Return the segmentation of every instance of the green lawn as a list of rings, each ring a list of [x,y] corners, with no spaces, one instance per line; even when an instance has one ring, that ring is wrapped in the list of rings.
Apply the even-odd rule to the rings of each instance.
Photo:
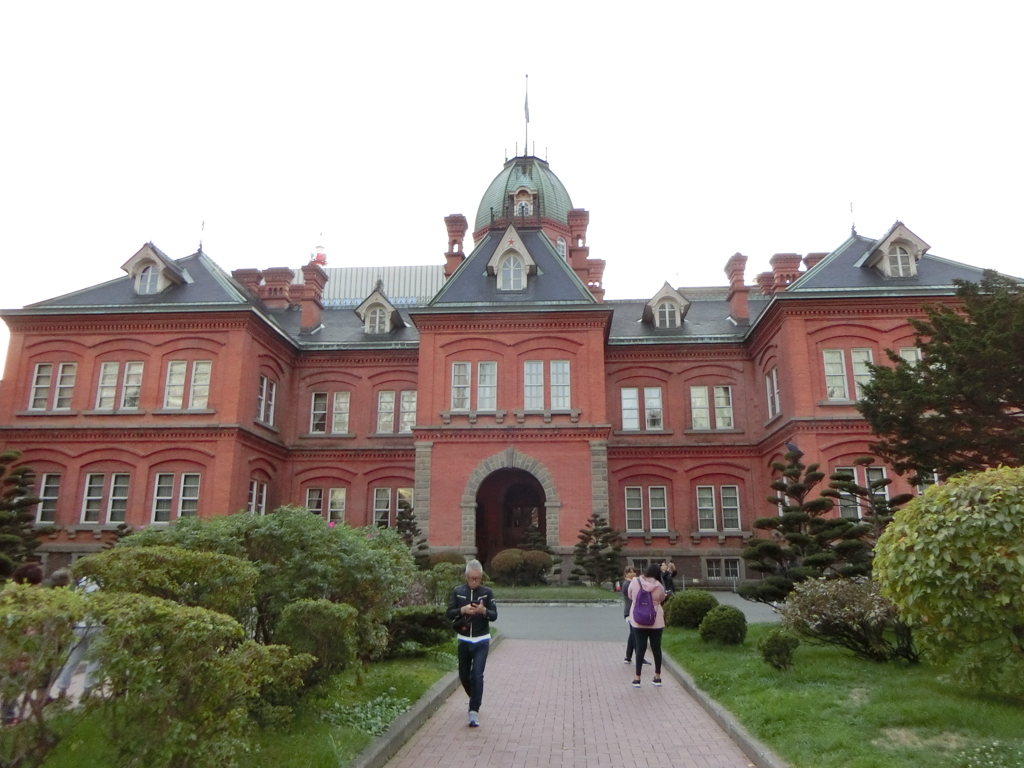
[[[843,650],[802,644],[795,654],[791,672],[777,672],[762,661],[756,647],[757,639],[773,627],[751,624],[743,646],[726,647],[703,643],[695,631],[667,629],[663,641],[665,651],[686,668],[700,688],[733,713],[748,730],[796,768],[937,768],[941,766],[986,766],[1011,768],[1022,763],[963,759],[962,752],[992,744],[996,740],[1015,749],[1024,749],[1024,705],[962,690],[930,665],[878,664],[857,659]]]
[[[607,600],[621,600],[621,594],[604,588],[583,586],[540,586],[518,587],[499,586],[491,584],[496,598],[499,602],[503,600],[517,600],[547,602],[561,602]]]
[[[285,728],[263,730],[255,734],[248,754],[240,756],[239,763],[247,768],[338,768],[351,762],[375,737],[370,733],[353,726],[324,721],[322,713],[333,709],[358,707],[385,696],[390,700],[404,698],[414,703],[437,681],[456,666],[454,639],[426,658],[397,660],[374,664],[360,677],[355,671],[336,676],[310,693],[303,705],[297,709],[295,719]],[[44,768],[79,768],[85,764],[95,768],[115,768],[115,756],[93,721],[80,722],[74,731],[66,736],[45,764]],[[361,720],[370,720],[375,710],[367,707]]]

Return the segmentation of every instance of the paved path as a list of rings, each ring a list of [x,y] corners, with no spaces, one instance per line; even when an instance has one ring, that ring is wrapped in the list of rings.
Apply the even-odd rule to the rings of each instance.
[[[651,686],[652,667],[645,667],[643,687],[631,688],[632,667],[622,663],[624,643],[587,640],[564,641],[508,639],[508,634],[489,656],[480,728],[467,728],[467,699],[460,687],[386,765],[390,768],[472,767],[531,768],[538,766],[680,768],[746,768],[753,764],[678,682],[666,673],[663,688]],[[498,619],[512,625],[506,613]]]

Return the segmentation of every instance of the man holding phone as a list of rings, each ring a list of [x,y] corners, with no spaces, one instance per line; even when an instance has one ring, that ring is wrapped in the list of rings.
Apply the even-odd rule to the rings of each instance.
[[[452,622],[458,636],[458,656],[460,681],[469,698],[469,727],[479,727],[479,714],[484,684],[484,676],[490,637],[489,622],[497,619],[497,609],[492,591],[482,585],[483,571],[481,563],[475,559],[467,562],[465,574],[466,583],[454,588],[446,615]]]

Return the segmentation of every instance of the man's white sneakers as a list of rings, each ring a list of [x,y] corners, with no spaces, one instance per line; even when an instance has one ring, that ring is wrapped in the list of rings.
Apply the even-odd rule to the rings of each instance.
[[[474,711],[469,711],[468,722],[469,727],[479,727],[479,717],[478,713]]]

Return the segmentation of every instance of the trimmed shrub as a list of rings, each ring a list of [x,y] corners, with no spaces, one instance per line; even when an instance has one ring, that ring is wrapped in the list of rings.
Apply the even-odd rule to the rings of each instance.
[[[941,486],[934,486],[899,512],[878,542],[874,571],[885,595],[895,601],[904,620],[914,625],[916,636],[926,656],[940,664],[952,664],[956,678],[970,686],[985,688],[1024,700],[1024,492],[1024,468],[1001,468],[954,478]]]
[[[458,554],[453,552],[441,552],[430,555],[429,560],[429,565],[431,569],[440,563],[449,563],[459,565],[465,567],[466,560],[464,556]]]
[[[523,550],[524,574],[523,585],[530,585],[544,584],[548,573],[552,567],[553,559],[550,554],[540,550]]]
[[[793,653],[800,644],[799,638],[784,629],[776,628],[761,637],[758,643],[758,649],[764,662],[777,670],[784,671],[791,669]]]
[[[746,636],[747,626],[746,618],[741,610],[732,606],[724,605],[718,605],[709,611],[700,624],[698,630],[703,642],[717,642],[724,645],[737,645],[742,644]]]
[[[813,579],[797,585],[780,609],[784,627],[813,642],[839,646],[852,651],[854,655],[871,661],[882,662],[903,658],[912,662],[917,660],[919,654],[913,644],[910,628],[899,619],[896,606],[882,595],[878,584],[870,581],[857,582],[847,579]]]
[[[492,557],[489,570],[497,583],[503,585],[513,586],[521,584],[525,564],[523,551],[515,548],[510,548],[501,551]]]
[[[336,673],[342,671],[355,660],[358,647],[357,611],[352,605],[335,603],[322,599],[303,599],[286,606],[278,622],[277,635],[279,642],[290,647],[295,654],[306,653],[316,658],[315,664],[309,669],[306,679],[311,684],[319,682]]]
[[[666,625],[694,629],[698,628],[708,612],[719,605],[717,599],[708,591],[692,589],[676,593],[665,603],[664,608]]]
[[[421,655],[429,648],[448,641],[452,635],[451,625],[446,616],[446,609],[440,606],[410,606],[396,609],[387,625],[389,640],[386,657],[393,658],[398,656]]]
[[[465,580],[465,561],[458,563],[442,562],[434,566],[430,571],[423,575],[422,581],[426,590],[426,596],[429,604],[447,606],[451,597],[452,590]]]

